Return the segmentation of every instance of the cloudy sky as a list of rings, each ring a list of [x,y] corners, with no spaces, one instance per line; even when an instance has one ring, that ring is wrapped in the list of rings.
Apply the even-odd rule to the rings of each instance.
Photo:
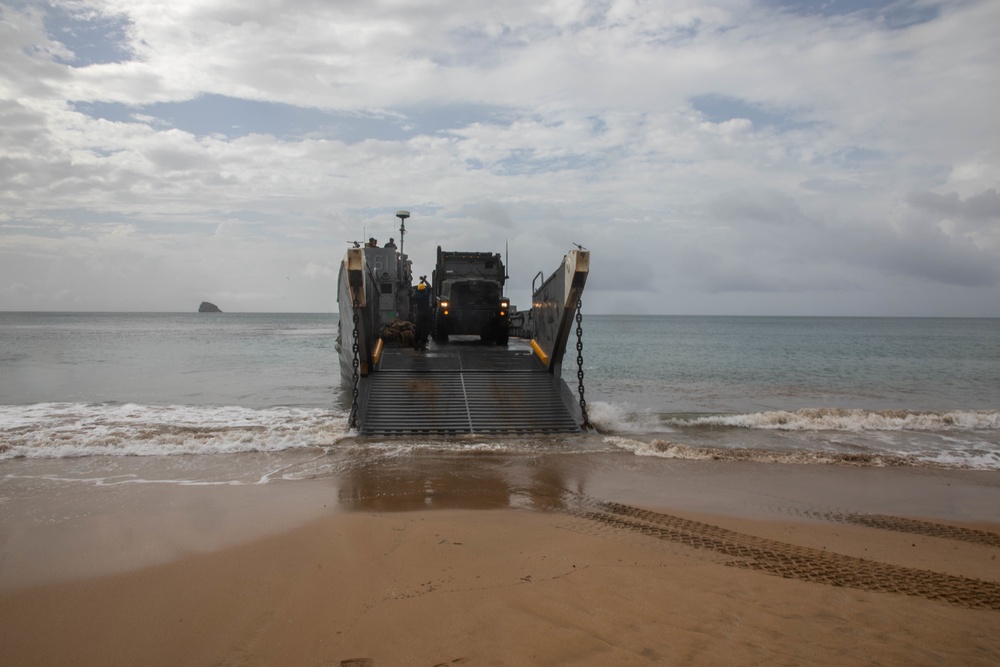
[[[54,0],[48,3],[5,0],[0,15],[0,310],[192,311],[205,299],[229,311],[335,311],[336,270],[351,239],[398,237],[395,209],[410,209],[405,245],[418,273],[431,272],[435,248],[510,251],[510,296],[525,308],[533,275],[552,271],[574,241],[592,250],[592,272],[583,303],[590,313],[1000,316],[1000,3],[995,0],[469,0]]]

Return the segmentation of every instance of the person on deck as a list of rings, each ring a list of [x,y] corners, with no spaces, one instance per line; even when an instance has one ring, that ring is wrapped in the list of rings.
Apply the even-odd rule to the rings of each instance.
[[[431,307],[432,291],[425,278],[421,277],[420,282],[415,289],[413,298],[415,331],[414,338],[414,350],[426,350],[431,322]]]

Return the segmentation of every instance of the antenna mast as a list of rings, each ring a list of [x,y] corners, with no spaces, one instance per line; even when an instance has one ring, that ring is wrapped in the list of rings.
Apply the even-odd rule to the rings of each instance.
[[[505,281],[509,279],[509,240],[505,238],[505,262],[504,271],[505,275],[504,277]]]
[[[405,221],[410,215],[409,211],[405,210],[398,210],[395,215],[399,218],[401,222],[400,227],[400,254],[402,254],[404,246],[405,226]]]

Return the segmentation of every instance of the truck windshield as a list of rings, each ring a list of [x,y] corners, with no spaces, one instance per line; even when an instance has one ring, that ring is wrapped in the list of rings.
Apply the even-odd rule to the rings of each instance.
[[[468,282],[459,282],[452,285],[451,292],[451,299],[457,304],[495,306],[500,298],[500,287],[497,283],[488,281],[470,281]]]

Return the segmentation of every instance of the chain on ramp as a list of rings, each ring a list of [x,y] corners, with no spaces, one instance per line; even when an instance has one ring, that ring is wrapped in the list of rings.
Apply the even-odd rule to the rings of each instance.
[[[582,417],[582,426],[587,429],[592,428],[589,419],[586,407],[584,381],[582,329],[582,300],[577,300],[576,318],[577,328],[576,332],[577,338],[576,348],[577,352],[577,362],[578,368],[577,373],[578,383],[579,405]]]

